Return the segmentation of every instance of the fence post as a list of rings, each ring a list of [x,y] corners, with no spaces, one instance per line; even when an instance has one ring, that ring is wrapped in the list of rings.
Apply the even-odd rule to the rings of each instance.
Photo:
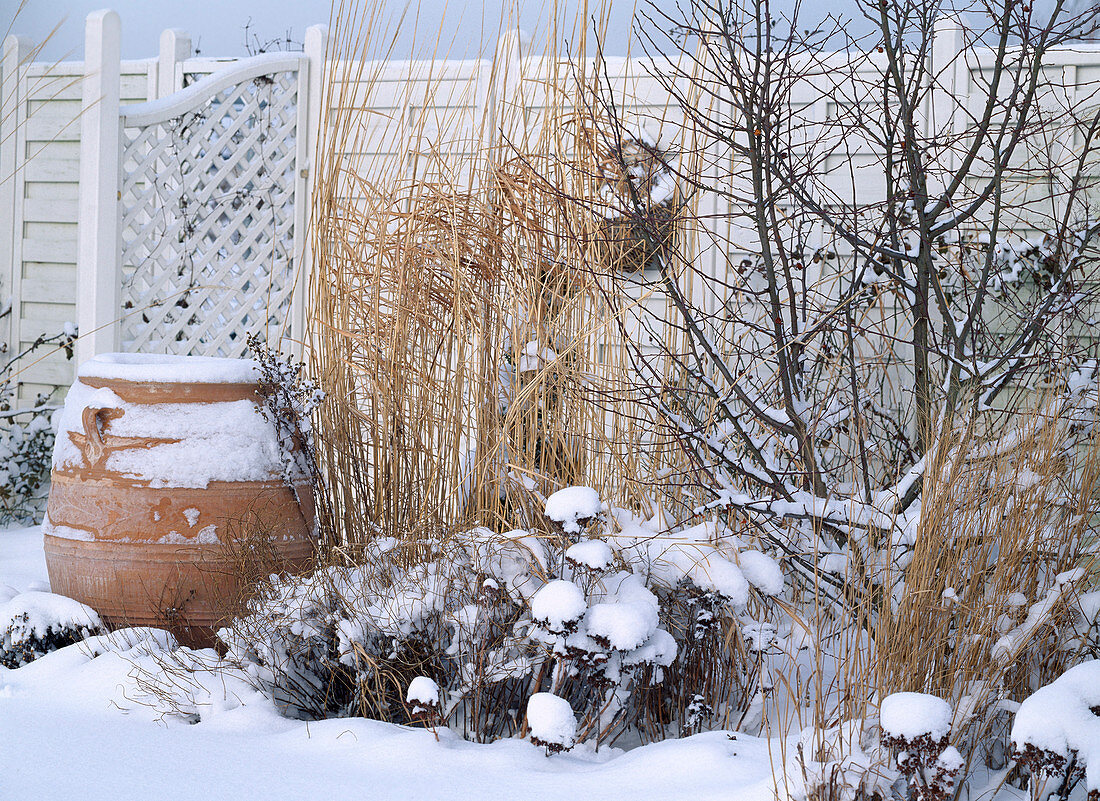
[[[100,353],[117,350],[120,308],[119,178],[120,174],[120,18],[116,12],[106,9],[93,12],[86,17],[84,74],[82,95],[77,272],[77,313],[80,337],[77,343],[78,363]]]
[[[947,131],[956,132],[959,121],[958,105],[960,91],[964,90],[965,77],[962,73],[965,69],[963,30],[959,18],[949,13],[941,13],[934,22],[930,62],[930,107],[926,122],[925,135],[931,136],[937,131]],[[957,161],[952,148],[948,151],[949,166],[954,167]]]
[[[177,72],[182,62],[191,57],[192,51],[192,40],[190,34],[180,28],[165,29],[160,35],[157,71],[158,75],[157,92],[156,97],[162,98],[172,94],[182,88],[182,74],[177,77]]]
[[[298,168],[295,191],[295,251],[294,255],[295,281],[291,311],[291,351],[303,357],[308,337],[306,311],[309,289],[313,272],[313,253],[310,240],[312,235],[310,221],[313,202],[313,192],[316,185],[322,130],[325,118],[325,60],[329,28],[324,25],[314,25],[306,29],[303,50],[303,74],[299,74],[296,163]]]
[[[308,85],[306,95],[306,101],[309,117],[309,129],[307,163],[311,180],[316,161],[321,128],[324,123],[324,73],[325,59],[328,37],[328,28],[324,25],[313,25],[306,29],[304,41],[304,54],[308,61]]]
[[[12,304],[6,326],[6,341],[14,352],[19,352],[20,290],[22,266],[21,250],[23,205],[22,176],[23,160],[20,156],[23,150],[25,113],[22,83],[32,48],[28,39],[13,34],[4,39],[0,67],[0,164],[0,279],[3,285],[0,289],[0,299],[10,296]]]

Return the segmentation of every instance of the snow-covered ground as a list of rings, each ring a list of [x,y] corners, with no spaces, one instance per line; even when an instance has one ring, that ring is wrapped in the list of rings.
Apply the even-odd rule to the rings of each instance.
[[[375,799],[544,799],[585,798],[648,801],[683,798],[752,801],[774,798],[775,790],[767,742],[747,736],[713,732],[629,751],[571,752],[546,758],[544,750],[526,742],[508,740],[489,745],[468,744],[442,728],[437,733],[361,719],[341,719],[307,723],[281,718],[266,699],[229,671],[187,673],[162,669],[175,660],[194,661],[196,652],[169,653],[150,639],[134,648],[104,642],[68,647],[14,671],[0,667],[0,799],[158,799],[293,799],[336,796],[344,790]],[[7,585],[17,591],[47,589],[40,529],[0,530],[0,591]],[[148,683],[172,681],[181,705],[174,711],[156,707]]]

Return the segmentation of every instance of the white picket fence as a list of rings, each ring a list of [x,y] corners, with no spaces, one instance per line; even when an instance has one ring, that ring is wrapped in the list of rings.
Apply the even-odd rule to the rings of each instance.
[[[85,62],[31,62],[32,44],[17,35],[6,38],[0,63],[0,296],[11,296],[12,312],[0,321],[0,337],[15,349],[74,320],[81,329],[77,359],[108,350],[237,355],[247,332],[266,333],[269,341],[297,342],[303,334],[308,247],[306,231],[312,155],[322,116],[322,69],[327,36],[322,25],[307,29],[303,52],[270,54],[244,59],[194,58],[185,32],[164,31],[157,58],[121,61],[119,17],[110,11],[93,13],[86,21]],[[366,176],[382,161],[405,157],[410,170],[431,169],[417,153],[393,153],[406,139],[393,136],[393,120],[432,139],[432,149],[460,157],[479,133],[493,126],[500,103],[523,112],[507,116],[535,126],[547,101],[542,78],[556,67],[536,55],[522,55],[517,33],[502,36],[494,59],[436,62],[395,62],[371,77],[370,91],[342,93],[383,122],[347,158]],[[624,114],[649,121],[650,133],[680,125],[674,107],[651,72],[661,66],[635,59],[611,59],[604,76],[625,89]],[[1100,48],[1083,47],[1051,53],[1045,79],[1069,98],[1091,103],[1100,80]],[[27,398],[71,382],[73,363],[54,353],[23,371],[21,394]],[[992,52],[973,51],[944,82],[943,94],[966,102],[976,74],[991,67]],[[947,65],[963,44],[957,29],[946,21],[937,30],[933,59]],[[932,104],[927,122],[936,129],[967,124],[954,103]],[[741,257],[712,246],[700,253],[708,271],[720,274]],[[806,114],[825,121],[831,112],[819,89],[806,82]],[[330,64],[330,81],[350,80],[354,65]],[[854,169],[876,163],[873,152],[850,155]],[[508,64],[505,80],[493,80],[494,64]],[[841,184],[851,176],[846,165],[837,175]]]

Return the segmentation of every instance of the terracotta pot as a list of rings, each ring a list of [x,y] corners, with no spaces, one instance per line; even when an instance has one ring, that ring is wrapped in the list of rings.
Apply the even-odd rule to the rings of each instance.
[[[47,567],[53,591],[87,603],[112,627],[146,625],[171,629],[186,645],[212,645],[214,629],[237,610],[243,578],[305,568],[313,552],[315,518],[310,487],[303,477],[289,486],[282,476],[277,434],[258,411],[259,396],[254,363],[236,360],[109,353],[83,364],[66,400],[56,443],[44,534]]]

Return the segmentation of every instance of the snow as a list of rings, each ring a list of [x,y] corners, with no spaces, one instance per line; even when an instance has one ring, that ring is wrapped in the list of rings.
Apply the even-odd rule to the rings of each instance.
[[[607,570],[613,562],[613,554],[609,545],[603,540],[593,539],[576,543],[566,550],[565,558],[576,565],[583,566],[595,570]]]
[[[157,540],[159,543],[168,544],[196,544],[215,545],[220,544],[221,540],[216,534],[217,529],[215,525],[207,525],[195,533],[182,534],[174,529]]]
[[[930,735],[932,740],[937,742],[946,736],[950,731],[952,715],[951,707],[946,701],[929,694],[911,692],[902,692],[889,695],[882,700],[880,710],[880,725],[885,735],[910,741],[914,740],[923,735]]]
[[[660,555],[661,567],[666,575],[665,583],[673,587],[676,583],[667,573],[681,574],[691,580],[700,589],[712,591],[728,599],[736,606],[744,606],[748,601],[749,585],[739,567],[721,555],[717,549],[701,543],[671,543]]]
[[[677,654],[678,646],[674,637],[665,629],[657,628],[645,644],[638,648],[625,654],[623,658],[624,665],[634,665],[643,663],[667,667],[672,664]]]
[[[637,648],[646,642],[656,629],[656,617],[649,608],[640,605],[617,603],[598,603],[590,609],[585,620],[585,627],[590,636],[606,642],[613,648],[619,650],[629,650]]]
[[[554,580],[549,582],[533,595],[530,606],[533,619],[549,631],[559,634],[573,628],[585,614],[587,605],[583,591],[574,583],[564,580]]]
[[[510,801],[519,795],[532,801],[584,796],[616,801],[660,801],[689,798],[705,801],[774,801],[775,786],[768,740],[718,730],[629,750],[603,746],[595,753],[587,744],[548,759],[544,749],[514,738],[487,745],[465,741],[445,727],[430,731],[357,718],[304,722],[280,717],[270,700],[252,688],[241,671],[212,652],[179,648],[168,633],[154,629],[126,629],[51,653],[18,670],[0,669],[0,797],[62,801],[76,797],[92,801],[189,801],[197,797],[271,801],[347,795],[368,788],[376,801],[404,801],[408,799]],[[38,527],[0,531],[0,593],[48,588]],[[659,628],[645,647],[652,655],[675,644]],[[510,538],[518,542],[526,532],[512,532]]]
[[[965,759],[955,746],[949,746],[940,753],[937,760],[942,769],[949,772],[957,772],[962,770],[965,765]]]
[[[1013,628],[1009,626],[1000,638],[995,643],[992,650],[992,656],[1003,664],[1009,663],[1021,645],[1027,643],[1034,633],[1047,623],[1072,589],[1073,584],[1085,576],[1083,568],[1058,574],[1055,578],[1055,585],[1049,588],[1043,598],[1029,606],[1026,618],[1020,625]]]
[[[0,530],[0,593],[10,591],[6,598],[0,594],[0,599],[4,600],[18,593],[30,590],[49,590],[43,547],[43,535],[39,526]]]
[[[549,347],[541,347],[537,341],[528,341],[518,356],[517,373],[537,372],[557,359],[559,355]]]
[[[849,560],[847,554],[835,553],[830,553],[822,557],[818,563],[818,570],[824,573],[843,575],[847,574]]]
[[[1095,592],[1083,593],[1078,596],[1078,605],[1082,614],[1087,621],[1094,625],[1100,622],[1100,591],[1093,591]]]
[[[101,621],[93,609],[70,598],[44,591],[27,591],[16,595],[0,605],[0,635],[11,627],[13,636],[12,644],[17,644],[31,637],[44,638],[52,628],[55,633],[63,628],[85,627],[91,630],[101,627]]]
[[[406,703],[410,705],[414,714],[422,713],[431,709],[438,709],[440,704],[440,690],[436,682],[427,676],[417,676],[410,683],[406,695]]]
[[[561,523],[567,533],[577,533],[581,530],[578,521],[597,517],[603,509],[598,493],[590,487],[575,486],[565,488],[554,493],[545,501],[545,516],[556,522]]]
[[[520,795],[531,801],[584,797],[621,801],[672,801],[686,797],[708,801],[770,801],[774,793],[766,741],[742,735],[733,743],[725,732],[713,732],[678,741],[667,741],[627,753],[603,747],[597,755],[581,748],[547,759],[543,749],[515,739],[487,745],[466,742],[442,727],[434,733],[363,719],[340,719],[306,723],[280,718],[267,702],[238,678],[227,678],[224,689],[211,681],[224,673],[195,673],[203,682],[194,692],[199,720],[166,714],[126,697],[136,695],[133,671],[154,669],[166,653],[112,652],[90,659],[76,645],[16,671],[0,671],[0,729],[19,733],[0,748],[0,788],[4,797],[61,801],[78,797],[90,801],[190,801],[197,797],[274,801],[359,794],[367,787],[373,800],[511,801]]]
[[[783,590],[782,573],[777,563],[765,554],[740,548],[740,541],[723,525],[710,521],[676,531],[658,533],[654,521],[645,521],[621,510],[613,510],[620,532],[608,534],[610,542],[628,564],[645,571],[648,579],[670,589],[687,580],[702,590],[713,592],[727,599],[738,608],[748,603],[750,585],[745,571],[752,576],[753,586],[765,594],[774,595]],[[736,562],[743,554],[746,560],[740,567]]]
[[[747,581],[765,595],[776,596],[782,593],[784,586],[784,579],[781,569],[774,559],[761,552],[753,550],[740,550],[737,555],[737,562],[741,572]]]
[[[110,442],[111,437],[132,437],[165,440],[149,448],[123,448],[110,451],[105,462],[106,468],[154,487],[182,487],[203,488],[213,481],[263,481],[281,478],[283,469],[277,433],[252,401],[247,400],[202,404],[129,404],[106,388],[96,389],[77,380],[70,389],[58,420],[59,431],[55,444],[52,467],[56,470],[79,469],[85,465],[85,456],[69,434],[84,435],[83,410],[88,407],[120,410],[122,414],[109,420],[104,428],[105,439]]]
[[[108,379],[131,381],[167,383],[254,383],[261,377],[255,360],[212,357],[128,353],[108,353],[96,356],[82,363],[77,371],[78,378]]]
[[[542,743],[555,745],[567,749],[574,745],[577,728],[574,712],[566,700],[547,692],[538,692],[530,697],[527,708],[527,718],[532,738]]]
[[[675,177],[670,172],[664,171],[656,176],[650,189],[649,202],[650,206],[656,206],[664,203],[671,199],[675,194],[677,186]]]
[[[1086,784],[1089,791],[1100,791],[1100,715],[1092,710],[1100,706],[1100,659],[1080,664],[1068,670],[1052,683],[1042,687],[1021,703],[1012,727],[1011,738],[1016,750],[1022,750],[1027,744],[1068,759],[1076,751],[1079,762],[1086,764]]]
[[[43,531],[52,536],[64,539],[80,541],[93,541],[95,538],[94,532],[88,530],[75,528],[52,523],[47,516],[44,520]]]
[[[618,586],[608,601],[593,605],[585,616],[584,627],[589,636],[607,643],[616,650],[633,650],[645,644],[656,631],[658,626],[658,599],[644,586],[635,574],[620,574]]]

